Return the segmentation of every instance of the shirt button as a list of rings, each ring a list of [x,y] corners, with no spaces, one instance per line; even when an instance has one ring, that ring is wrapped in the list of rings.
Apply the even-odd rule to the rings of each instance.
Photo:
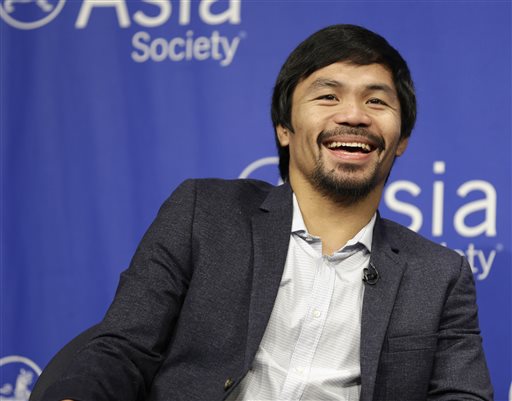
[[[313,312],[313,317],[315,318],[319,318],[321,315],[321,311],[317,309],[314,309]]]
[[[302,367],[297,367],[295,368],[294,369],[295,373],[302,374],[304,373],[304,368]]]

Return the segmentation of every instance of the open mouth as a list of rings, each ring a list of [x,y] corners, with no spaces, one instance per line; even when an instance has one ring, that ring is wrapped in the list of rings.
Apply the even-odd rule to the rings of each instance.
[[[330,141],[324,144],[328,149],[348,152],[351,153],[362,153],[367,154],[376,149],[376,147],[370,144],[361,142],[346,142],[334,141]]]

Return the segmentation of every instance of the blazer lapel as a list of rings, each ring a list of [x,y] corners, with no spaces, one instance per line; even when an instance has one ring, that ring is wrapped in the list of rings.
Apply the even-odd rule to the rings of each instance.
[[[400,257],[398,249],[391,245],[385,231],[382,221],[379,216],[375,226],[372,244],[371,263],[379,273],[379,279],[376,284],[372,285],[365,283],[365,290],[363,302],[361,330],[361,356],[360,354],[362,388],[361,401],[369,401],[373,399],[379,359],[395,299],[406,265]]]
[[[245,369],[249,368],[253,360],[262,338],[270,317],[279,287],[287,255],[290,237],[292,218],[292,192],[288,183],[272,189],[256,214],[252,217],[253,253],[253,277],[249,316],[247,345],[245,357]]]

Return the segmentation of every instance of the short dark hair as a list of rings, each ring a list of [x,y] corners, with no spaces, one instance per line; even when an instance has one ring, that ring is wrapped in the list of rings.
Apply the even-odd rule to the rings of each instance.
[[[331,64],[344,61],[359,65],[381,64],[391,72],[401,108],[401,138],[406,138],[410,136],[416,119],[416,100],[414,86],[409,69],[405,61],[398,52],[381,36],[360,26],[344,24],[340,24],[327,27],[315,33],[302,42],[288,57],[281,69],[274,87],[272,99],[271,114],[279,156],[279,169],[281,177],[284,181],[288,181],[289,153],[289,146],[280,146],[277,134],[277,126],[281,126],[293,132],[291,121],[292,96],[297,84],[316,71]]]

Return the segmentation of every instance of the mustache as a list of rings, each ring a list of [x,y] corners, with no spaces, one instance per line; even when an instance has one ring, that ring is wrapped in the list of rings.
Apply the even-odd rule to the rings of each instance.
[[[382,150],[385,149],[385,145],[384,141],[381,137],[376,135],[372,133],[367,129],[363,127],[358,127],[340,126],[333,129],[321,131],[317,138],[317,142],[318,146],[332,138],[339,136],[343,136],[360,137],[369,140],[371,144]]]

